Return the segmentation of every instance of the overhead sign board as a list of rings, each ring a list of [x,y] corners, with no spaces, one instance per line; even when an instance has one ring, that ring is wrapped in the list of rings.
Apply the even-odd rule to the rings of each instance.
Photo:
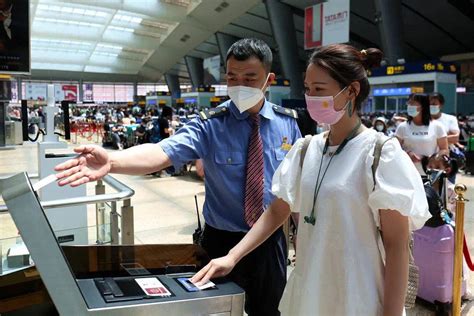
[[[30,74],[31,70],[30,41],[30,19],[29,0],[5,0],[0,2],[0,74]]]
[[[350,0],[329,0],[329,1],[312,6],[305,9],[305,30],[304,28],[305,49],[312,49],[321,46],[337,43],[345,43],[349,42],[349,28],[350,6]]]
[[[455,64],[443,62],[435,61],[429,61],[425,62],[416,62],[406,63],[402,65],[390,65],[372,69],[368,71],[368,77],[389,76],[409,74],[414,74],[434,72],[439,72],[456,74],[458,69]]]

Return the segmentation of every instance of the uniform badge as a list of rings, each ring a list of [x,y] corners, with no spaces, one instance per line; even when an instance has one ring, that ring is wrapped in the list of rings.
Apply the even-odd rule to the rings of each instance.
[[[283,137],[282,141],[282,145],[281,146],[282,150],[286,151],[290,151],[290,150],[292,147],[292,145],[288,143],[288,137],[284,136],[286,137]]]

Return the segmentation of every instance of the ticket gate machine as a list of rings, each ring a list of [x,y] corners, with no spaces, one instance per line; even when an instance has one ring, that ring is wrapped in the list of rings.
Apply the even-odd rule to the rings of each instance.
[[[224,279],[215,281],[215,286],[205,290],[196,291],[191,285],[182,281],[191,276],[209,260],[204,250],[196,245],[78,246],[61,246],[58,241],[26,173],[20,173],[3,181],[3,198],[16,225],[26,245],[56,308],[61,315],[161,315],[172,316],[199,315],[230,316],[243,315],[244,301],[244,291],[235,284]],[[142,285],[147,282],[155,285],[147,288]]]

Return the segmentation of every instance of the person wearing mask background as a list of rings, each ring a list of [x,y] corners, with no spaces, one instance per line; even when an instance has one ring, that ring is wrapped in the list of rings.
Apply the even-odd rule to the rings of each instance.
[[[236,244],[244,238],[256,221],[267,213],[266,209],[276,197],[271,193],[271,177],[296,140],[301,137],[296,121],[296,112],[275,105],[265,100],[264,92],[275,78],[275,74],[271,72],[272,52],[266,43],[257,39],[241,39],[232,45],[227,52],[226,63],[228,92],[231,100],[225,102],[215,109],[200,111],[200,117],[192,120],[178,130],[176,134],[156,144],[139,145],[120,152],[108,153],[98,146],[85,146],[74,149],[80,156],[57,166],[59,184],[75,186],[101,178],[108,173],[149,174],[173,165],[178,171],[184,163],[202,158],[205,170],[205,200],[203,214],[206,222],[201,244],[212,259],[227,255]],[[279,315],[278,305],[286,283],[286,267],[287,263],[286,240],[282,228],[275,227],[273,235],[239,262],[229,277],[246,291],[245,309],[248,315]]]
[[[380,132],[386,135],[387,135],[387,130],[386,119],[383,117],[379,117],[375,119],[374,124],[374,129],[378,132]]]
[[[308,110],[313,120],[331,125],[329,131],[312,137],[304,157],[302,153],[305,141],[301,139],[292,148],[274,175],[272,189],[277,198],[242,241],[225,257],[214,260],[195,276],[195,280],[205,281],[212,276],[222,276],[229,272],[240,258],[256,247],[287,219],[291,211],[300,212],[304,222],[300,222],[298,232],[298,253],[295,267],[289,279],[280,307],[282,314],[290,316],[325,315],[347,316],[352,315],[402,315],[408,279],[408,261],[409,219],[415,227],[421,227],[429,215],[422,182],[409,158],[395,139],[388,140],[383,147],[374,180],[372,172],[373,154],[378,135],[375,131],[362,125],[358,112],[369,93],[370,87],[366,70],[380,65],[382,54],[379,49],[356,50],[352,45],[334,44],[319,48],[311,55],[305,77],[305,97]]]
[[[438,121],[443,125],[447,134],[448,145],[457,144],[459,140],[460,131],[458,121],[456,116],[447,114],[442,112],[443,107],[445,102],[444,96],[440,93],[435,92],[435,93],[430,94],[430,110],[431,118]]]
[[[422,160],[427,159],[434,154],[445,155],[449,155],[447,138],[447,134],[442,124],[436,120],[431,120],[429,95],[418,93],[410,95],[407,105],[408,121],[400,124],[396,131],[396,136],[399,140],[402,147],[408,154],[415,165],[420,175],[425,175],[422,164]]]

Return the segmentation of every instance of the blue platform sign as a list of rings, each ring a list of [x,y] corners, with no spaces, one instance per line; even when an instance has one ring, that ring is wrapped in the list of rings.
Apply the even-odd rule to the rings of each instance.
[[[403,87],[399,88],[377,88],[373,90],[373,96],[404,96],[409,95],[412,93],[410,87]]]

